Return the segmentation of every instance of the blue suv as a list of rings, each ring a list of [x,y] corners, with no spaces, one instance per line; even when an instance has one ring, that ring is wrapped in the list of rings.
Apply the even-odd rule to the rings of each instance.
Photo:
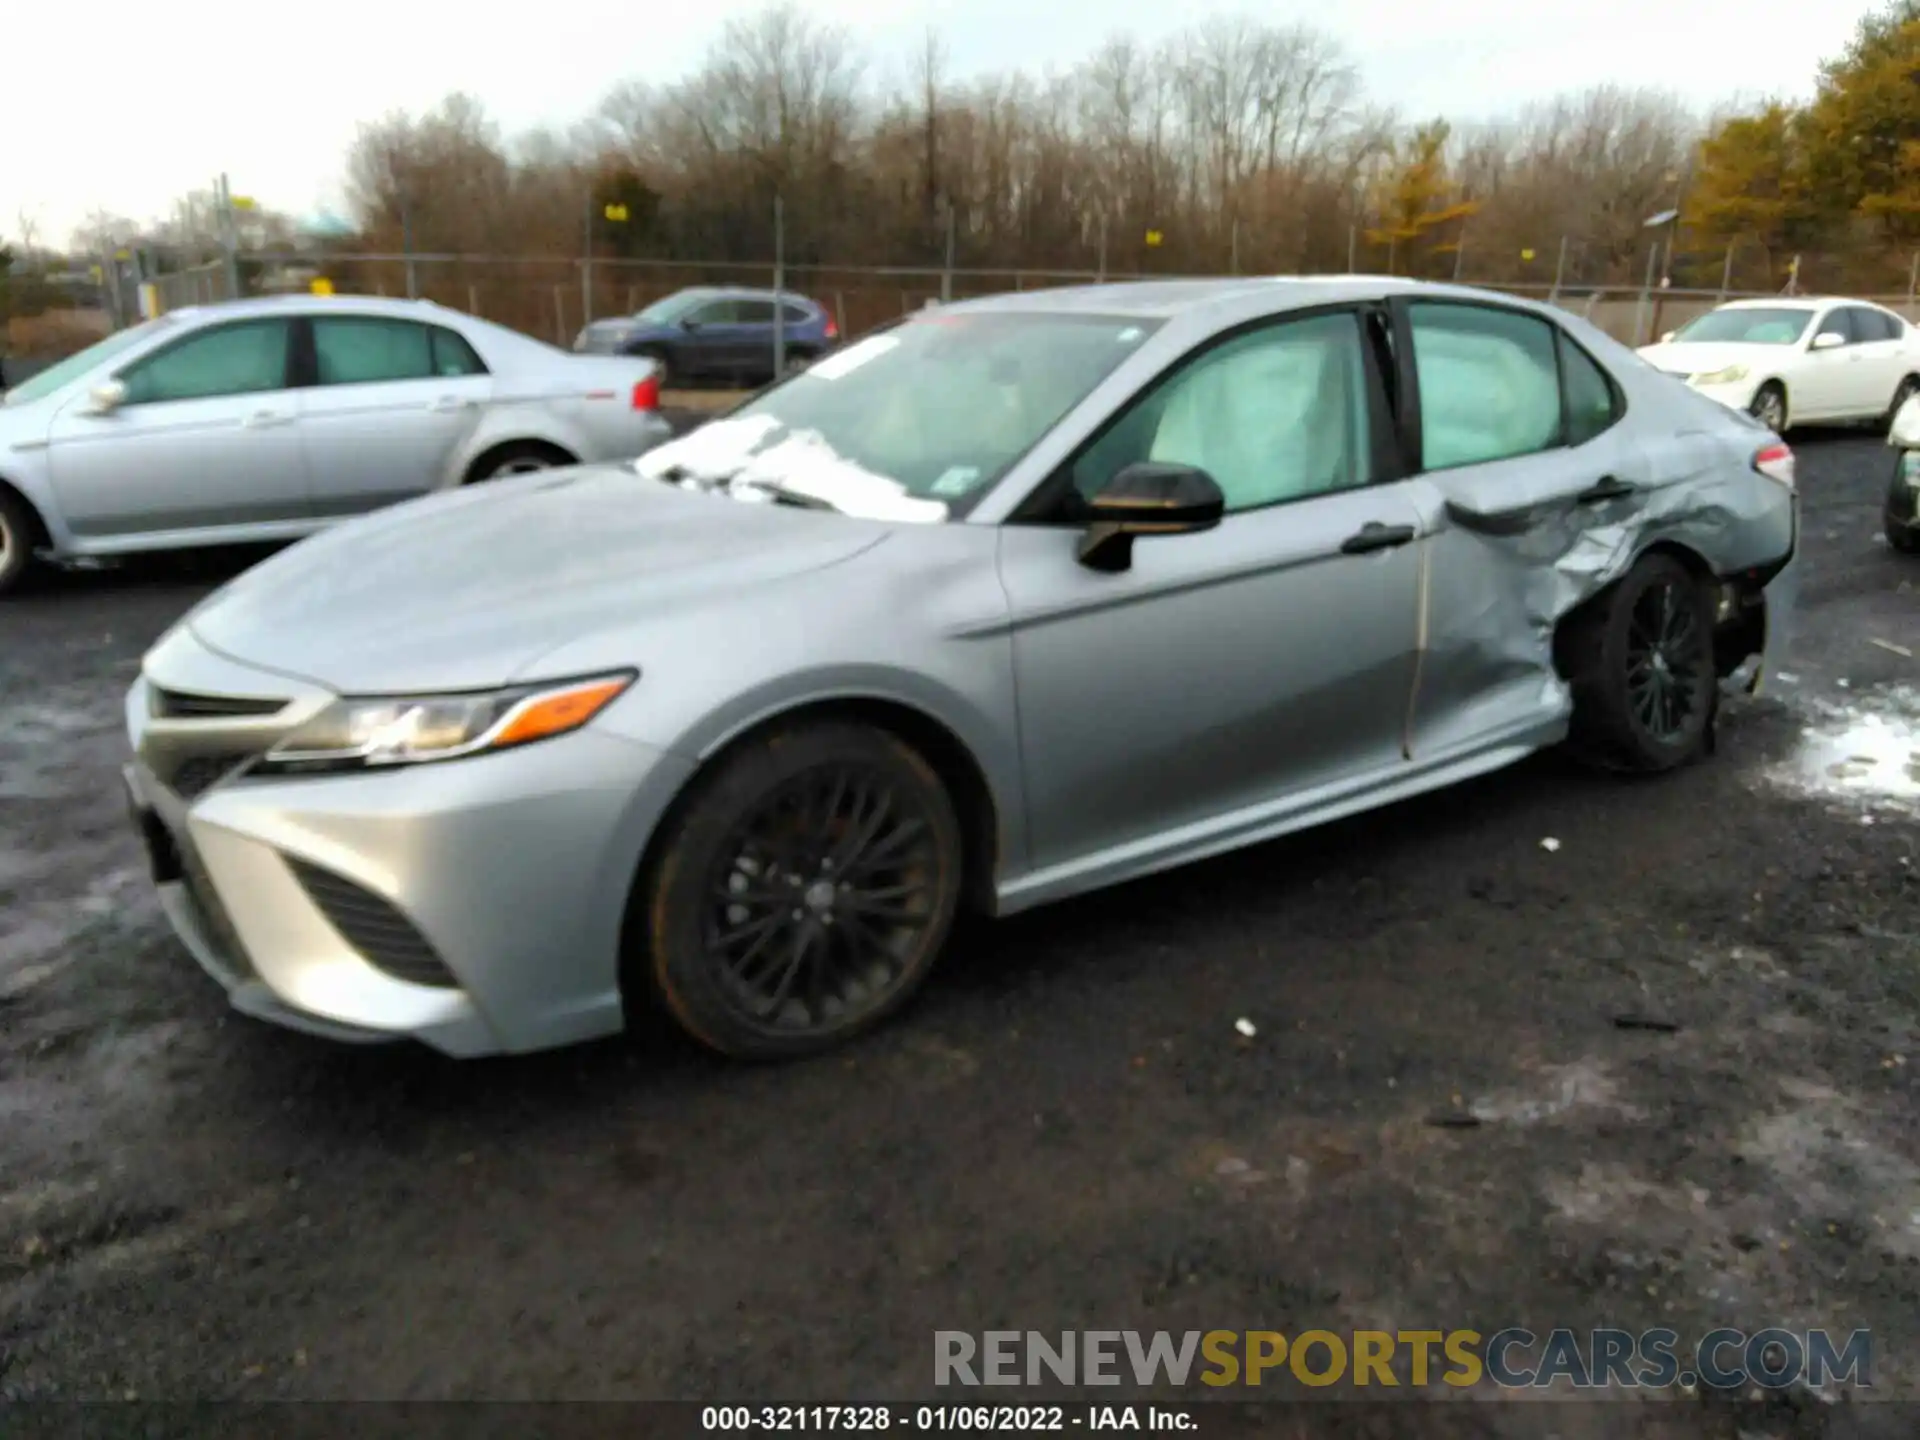
[[[577,338],[573,349],[585,353],[645,356],[661,363],[667,386],[702,380],[759,383],[775,378],[774,346],[776,306],[784,312],[784,343],[788,365],[808,362],[836,346],[840,331],[832,315],[815,301],[794,293],[755,289],[702,287],[681,290],[629,317],[590,323]]]

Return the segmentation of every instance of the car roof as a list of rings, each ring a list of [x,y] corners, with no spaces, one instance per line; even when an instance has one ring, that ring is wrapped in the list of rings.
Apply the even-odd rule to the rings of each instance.
[[[778,298],[783,300],[811,304],[815,303],[808,297],[796,291],[733,285],[685,287],[672,293],[673,296],[692,295],[722,298],[728,297],[766,299]]]
[[[1838,296],[1778,296],[1749,298],[1727,302],[1718,309],[1782,309],[1812,311],[1838,304],[1859,305],[1874,309],[1887,309],[1874,301]]]
[[[290,310],[322,310],[336,306],[364,314],[390,315],[396,318],[419,318],[423,313],[467,319],[477,318],[426,299],[408,299],[350,294],[323,296],[304,293],[288,294],[216,301],[174,308],[164,313],[179,318],[218,315],[224,318],[242,318],[252,315],[269,315]]]
[[[1013,311],[1096,314],[1168,319],[1215,306],[1247,301],[1262,296],[1272,297],[1271,309],[1279,311],[1381,298],[1397,294],[1427,294],[1527,306],[1535,303],[1509,294],[1400,277],[1356,274],[1332,276],[1272,276],[1108,282],[1046,290],[1020,291],[957,302],[940,309],[957,312]]]

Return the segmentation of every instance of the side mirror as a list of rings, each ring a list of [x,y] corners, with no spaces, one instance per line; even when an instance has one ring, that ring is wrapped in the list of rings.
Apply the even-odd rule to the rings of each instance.
[[[1843,346],[1847,343],[1846,337],[1841,333],[1832,331],[1824,331],[1816,335],[1811,345],[1811,350],[1820,351],[1832,349]]]
[[[88,412],[95,415],[109,415],[126,403],[128,389],[123,382],[112,380],[95,387],[89,394]]]
[[[682,318],[678,323],[679,328],[685,332],[691,333],[699,330],[699,322],[690,318]]]
[[[1122,468],[1087,504],[1090,522],[1079,546],[1077,560],[1091,569],[1116,573],[1130,568],[1134,538],[1143,535],[1170,535],[1208,530],[1220,523],[1226,501],[1216,482],[1203,470],[1189,465],[1141,461]]]
[[[1660,338],[1660,343],[1665,344],[1673,343],[1676,337],[1677,332],[1671,330],[1662,334]]]

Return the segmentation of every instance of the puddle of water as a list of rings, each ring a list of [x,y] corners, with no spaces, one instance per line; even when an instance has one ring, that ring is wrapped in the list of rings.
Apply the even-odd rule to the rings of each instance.
[[[1817,706],[1817,719],[1803,730],[1801,743],[1782,777],[1799,789],[1868,801],[1920,802],[1920,693],[1901,689],[1878,694],[1871,706]]]

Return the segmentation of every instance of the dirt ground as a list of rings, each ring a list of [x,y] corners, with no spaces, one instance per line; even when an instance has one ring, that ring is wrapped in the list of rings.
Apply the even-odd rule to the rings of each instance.
[[[122,808],[120,699],[144,648],[226,569],[163,564],[59,578],[0,611],[0,1397],[913,1399],[931,1392],[934,1330],[1622,1327],[1872,1329],[1878,1393],[1920,1397],[1920,1037],[1920,659],[1920,571],[1877,535],[1886,452],[1871,438],[1798,437],[1807,522],[1797,652],[1770,694],[1729,711],[1712,761],[1650,784],[1595,777],[1550,755],[1449,793],[999,924],[977,925],[908,1016],[850,1052],[793,1068],[730,1068],[656,1035],[527,1059],[456,1063],[414,1048],[339,1048],[234,1016],[165,930]],[[1808,1433],[1826,1406],[1789,1395],[1741,1434]],[[1607,1406],[1608,1434],[1658,1408]]]

